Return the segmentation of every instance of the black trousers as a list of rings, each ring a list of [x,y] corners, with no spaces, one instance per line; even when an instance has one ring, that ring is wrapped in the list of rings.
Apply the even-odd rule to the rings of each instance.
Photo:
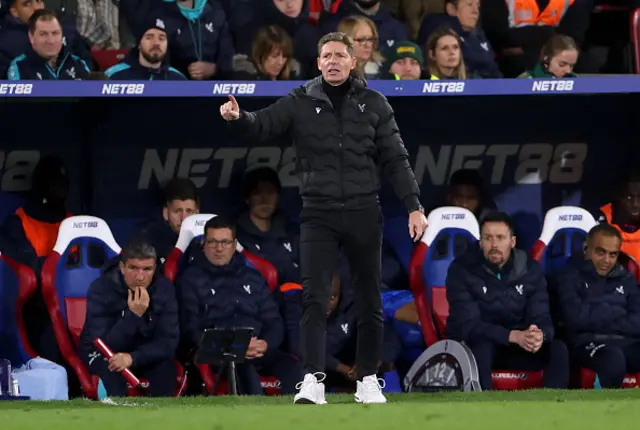
[[[601,341],[579,345],[572,347],[571,352],[572,358],[582,367],[593,370],[598,376],[600,383],[603,388],[621,388],[626,373],[635,373],[640,372],[640,342],[636,341],[622,340],[613,340],[609,341]]]
[[[325,372],[326,338],[326,315],[331,292],[331,284],[333,273],[338,267],[338,253],[341,247],[348,258],[358,324],[356,363],[360,376],[376,375],[383,339],[383,317],[380,284],[382,233],[383,220],[380,207],[376,205],[362,210],[323,210],[304,208],[301,214],[300,256],[303,291],[303,309],[301,321],[301,348],[304,373]]]
[[[131,370],[137,378],[146,378],[149,382],[148,396],[152,397],[173,397],[174,393],[177,375],[177,369],[175,364],[170,360],[165,360],[143,368],[131,368]],[[122,374],[118,372],[111,372],[108,368],[108,362],[101,354],[97,358],[88,360],[89,368],[90,373],[99,377],[102,381],[109,397],[125,397],[127,390],[127,384],[126,380]]]
[[[480,383],[484,390],[492,390],[492,370],[497,369],[528,371],[538,371],[543,370],[543,387],[548,388],[564,389],[568,387],[570,374],[569,354],[566,344],[560,340],[555,339],[548,343],[544,343],[537,353],[530,353],[516,345],[503,346],[487,342],[472,343],[468,345],[474,355],[478,367]]]
[[[296,393],[295,385],[301,380],[302,376],[301,364],[297,359],[286,353],[279,350],[269,351],[264,357],[256,359],[248,360],[236,366],[239,387],[238,390],[240,394],[249,395],[264,395],[264,390],[261,384],[260,375],[275,376],[281,382],[281,395],[290,395]]]

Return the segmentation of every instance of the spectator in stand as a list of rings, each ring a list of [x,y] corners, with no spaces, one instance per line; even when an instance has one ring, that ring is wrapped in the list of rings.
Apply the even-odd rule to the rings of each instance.
[[[486,216],[481,222],[479,247],[473,247],[454,261],[449,268],[446,283],[446,293],[450,313],[447,321],[446,337],[466,343],[474,354],[478,367],[481,386],[485,391],[492,388],[492,370],[496,368],[537,371],[544,370],[543,385],[547,388],[567,388],[569,380],[569,360],[567,346],[561,341],[554,338],[554,329],[550,313],[546,281],[538,263],[528,257],[524,251],[515,249],[516,239],[511,221],[505,213],[494,213]]]
[[[497,54],[497,61],[505,77],[509,78],[518,76],[527,70],[531,70],[539,60],[540,51],[555,31],[572,37],[578,46],[582,44],[585,38],[594,4],[592,0],[579,1],[571,0],[529,0],[516,2],[512,0],[482,0],[481,5],[482,25]]]
[[[379,0],[342,0],[335,14],[327,14],[321,20],[321,27],[325,33],[336,31],[340,22],[346,17],[354,15],[359,15],[369,18],[374,24],[377,30],[378,40],[377,46],[390,47],[397,42],[402,41],[410,40],[407,28],[400,22],[392,17],[385,5]]]
[[[66,49],[63,43],[63,37],[62,28],[55,14],[45,9],[39,9],[32,14],[28,22],[29,39],[31,46],[13,60],[9,66],[8,73],[8,80],[81,80],[89,74],[90,70],[86,62]]]
[[[160,19],[153,19],[148,23],[148,28],[142,36],[137,47],[130,50],[126,59],[106,70],[105,73],[111,80],[188,80],[181,72],[170,66],[167,56],[168,43],[165,23]]]
[[[479,18],[480,0],[447,0],[446,5],[446,14],[437,14],[425,16],[422,22],[417,40],[418,45],[423,46],[433,31],[442,26],[451,28],[460,36],[462,53],[468,72],[481,78],[501,78],[502,75],[495,60],[495,56],[492,47],[479,24]]]
[[[10,62],[31,49],[32,38],[29,29],[28,21],[34,12],[46,8],[43,0],[8,0],[9,7],[8,12],[0,22],[0,79],[6,79]],[[58,22],[61,26],[61,42],[64,47],[64,51],[74,55],[83,60],[91,69],[92,61],[88,45],[78,32],[74,20],[63,16]]]
[[[199,213],[199,199],[197,187],[190,179],[178,177],[173,179],[165,186],[164,195],[164,204],[162,210],[162,220],[154,221],[141,231],[142,238],[154,247],[161,263],[165,261],[170,252],[174,249],[178,239],[182,223],[186,217]]]
[[[283,29],[277,26],[267,26],[260,29],[256,35],[253,45],[250,59],[245,55],[239,54],[234,57],[234,65],[235,79],[242,80],[293,80],[298,79],[300,71],[300,65],[293,57],[293,47],[291,38]]]
[[[165,23],[169,41],[170,64],[192,80],[228,79],[232,74],[232,61],[235,51],[226,15],[222,7],[217,1],[197,0],[186,0],[182,1],[170,0],[159,2],[152,0],[120,0],[120,7],[132,30],[139,40],[148,28],[147,23],[150,18],[159,18]]]
[[[66,206],[70,183],[67,170],[61,158],[53,156],[46,156],[40,160],[33,171],[32,182],[33,186],[32,191],[24,206],[18,209],[15,214],[6,218],[2,226],[0,235],[6,240],[2,243],[2,254],[32,268],[39,277],[43,264],[52,251],[57,240],[59,226],[63,220],[73,215],[67,211]],[[30,344],[40,356],[55,362],[61,362],[61,356],[54,336],[50,318],[43,299],[41,290],[39,287],[32,298],[26,302],[23,312],[30,317],[24,319]]]
[[[355,15],[343,19],[339,24],[337,31],[347,34],[354,42],[354,55],[357,61],[356,66],[356,70],[367,79],[380,79],[381,75],[383,58],[379,51],[379,40],[376,26],[372,20],[364,16],[359,15]]]
[[[621,250],[628,255],[638,261],[640,261],[640,171],[634,169],[621,177],[613,191],[612,201],[600,208],[600,212],[595,216],[599,223],[607,223],[613,226],[620,232],[622,240]]]
[[[327,335],[326,369],[328,385],[344,385],[345,381],[350,381],[353,386],[358,379],[357,368],[355,364],[357,344],[357,317],[346,258],[341,258],[340,268],[332,275],[331,294],[328,304],[326,331]],[[381,358],[378,364],[378,373],[385,373],[391,369],[401,352],[402,348],[399,338],[390,325],[385,324],[384,331],[384,339]]]
[[[442,14],[444,11],[444,0],[382,0],[392,14],[407,26],[410,34],[410,40],[417,40],[420,27],[423,17],[433,14]],[[426,37],[420,44],[422,45],[426,40]]]
[[[285,348],[288,352],[299,356],[299,348],[302,289],[299,265],[299,228],[295,225],[282,213],[277,210],[281,185],[278,174],[271,168],[259,166],[246,172],[243,187],[248,210],[239,217],[237,225],[237,234],[239,243],[250,252],[271,262],[277,268],[280,287],[274,294],[284,321],[286,332]]]
[[[86,305],[86,319],[81,336],[80,355],[91,373],[99,377],[109,397],[125,397],[127,388],[126,379],[119,373],[128,368],[138,377],[149,379],[149,394],[153,397],[173,397],[176,377],[176,367],[173,362],[179,339],[179,328],[178,307],[175,295],[175,288],[166,278],[156,273],[156,253],[152,246],[144,242],[132,241],[123,250],[122,254],[107,265],[98,279],[93,282],[88,291]],[[99,337],[116,354],[110,359],[106,360],[92,343]]]
[[[486,191],[484,186],[484,182],[477,169],[460,169],[453,173],[450,179],[444,205],[462,207],[472,212],[476,217],[479,222],[488,214],[498,209],[495,204]]]
[[[460,48],[461,44],[461,40],[454,30],[445,27],[441,27],[433,31],[427,42],[426,49],[428,57],[427,62],[427,68],[431,80],[446,80],[450,79],[457,80],[462,80],[467,79],[467,74],[464,60]]]
[[[573,70],[578,60],[579,52],[574,40],[569,36],[558,34],[554,34],[543,47],[540,57],[540,61],[536,64],[532,70],[526,72],[519,76],[521,78],[573,78],[577,77]]]
[[[413,80],[424,79],[424,60],[421,48],[412,42],[404,41],[395,44],[393,47],[389,48],[385,51],[385,61],[383,65],[383,78],[387,79],[404,80]]]
[[[219,216],[206,222],[203,252],[197,254],[192,263],[178,280],[178,290],[181,296],[181,326],[186,344],[192,348],[197,347],[204,329],[214,327],[218,328],[251,327],[255,330],[247,352],[245,362],[237,366],[241,394],[260,395],[264,393],[260,381],[260,373],[267,373],[277,377],[281,382],[282,394],[291,394],[295,392],[295,385],[302,375],[301,363],[279,349],[284,339],[283,321],[277,306],[265,281],[258,271],[248,266],[243,255],[237,252],[236,225]]]

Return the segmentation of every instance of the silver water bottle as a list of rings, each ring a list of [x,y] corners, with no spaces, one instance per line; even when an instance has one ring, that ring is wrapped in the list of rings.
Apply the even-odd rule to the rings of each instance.
[[[20,392],[19,383],[17,379],[13,377],[12,378],[12,395],[18,397],[16,396],[20,396]]]

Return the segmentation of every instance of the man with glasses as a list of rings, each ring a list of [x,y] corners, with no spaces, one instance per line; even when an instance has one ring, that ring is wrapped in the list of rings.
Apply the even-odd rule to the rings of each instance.
[[[217,216],[211,219],[205,225],[202,252],[198,252],[187,270],[178,280],[181,311],[181,332],[185,343],[191,348],[197,347],[203,330],[209,328],[253,327],[254,333],[248,348],[245,363],[238,365],[239,392],[248,395],[259,395],[264,393],[260,381],[260,374],[273,375],[281,381],[281,394],[293,394],[302,373],[300,362],[279,349],[284,339],[284,326],[281,315],[267,284],[259,272],[248,265],[244,256],[237,252],[236,226],[225,218]]]

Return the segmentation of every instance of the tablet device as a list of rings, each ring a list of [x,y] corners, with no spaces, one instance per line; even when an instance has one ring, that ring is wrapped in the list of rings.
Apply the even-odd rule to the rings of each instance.
[[[201,337],[199,346],[194,359],[196,364],[222,365],[229,362],[240,363],[244,362],[248,347],[254,330],[249,327],[237,327],[233,328],[221,328],[205,329]]]

